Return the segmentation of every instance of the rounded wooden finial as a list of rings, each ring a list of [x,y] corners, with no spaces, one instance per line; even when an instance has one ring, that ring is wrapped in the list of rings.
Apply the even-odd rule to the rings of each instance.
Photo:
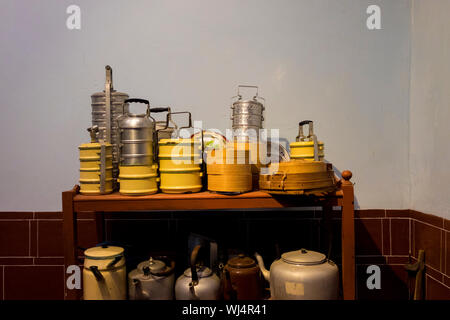
[[[352,177],[352,172],[348,170],[346,170],[342,172],[342,178],[347,181],[349,181]]]

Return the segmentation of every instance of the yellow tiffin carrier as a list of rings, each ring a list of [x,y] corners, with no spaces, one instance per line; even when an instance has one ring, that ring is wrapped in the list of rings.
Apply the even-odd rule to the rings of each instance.
[[[98,127],[96,126],[88,129],[91,134],[91,143],[82,144],[79,146],[80,174],[80,194],[94,195],[111,193],[113,190],[113,176],[112,171],[113,167],[112,162],[112,145],[108,143],[103,143],[95,142],[95,137],[98,132]],[[102,188],[102,172],[103,174],[103,191]]]
[[[158,156],[159,160],[160,182],[160,188],[163,193],[177,193],[198,192],[203,188],[202,179],[203,175],[201,166],[202,162],[202,150],[201,143],[194,139],[184,139],[179,138],[175,139],[162,139],[158,142],[159,148]]]
[[[322,141],[318,141],[313,129],[313,121],[309,120],[299,122],[299,133],[296,138],[296,142],[290,143],[290,158],[296,160],[321,161],[323,161],[324,157],[324,144]],[[305,125],[309,125],[309,132],[306,137],[303,132],[303,128]]]
[[[157,163],[152,165],[130,166],[119,166],[119,177],[118,181],[120,182],[120,193],[126,195],[144,195],[156,193],[158,190],[158,184],[157,184],[159,180],[157,172]]]

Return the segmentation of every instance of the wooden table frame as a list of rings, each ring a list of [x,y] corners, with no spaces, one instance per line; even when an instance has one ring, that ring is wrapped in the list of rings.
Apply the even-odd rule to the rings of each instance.
[[[125,196],[115,193],[107,195],[89,196],[79,194],[79,187],[75,186],[72,190],[62,193],[64,247],[64,262],[66,270],[69,265],[78,265],[77,218],[77,212],[96,212],[97,230],[97,236],[100,242],[103,237],[102,222],[104,212],[171,210],[201,210],[224,209],[254,209],[300,207],[322,206],[325,214],[331,213],[333,206],[340,206],[342,210],[342,229],[341,233],[342,245],[342,285],[343,297],[346,301],[355,299],[355,247],[354,224],[354,196],[353,185],[350,181],[352,175],[350,171],[343,171],[343,179],[339,181],[339,190],[324,196],[273,196],[262,191],[258,191],[232,196],[205,192],[186,194],[167,194],[161,193],[145,196]],[[69,290],[65,285],[65,300],[79,299],[79,290]]]

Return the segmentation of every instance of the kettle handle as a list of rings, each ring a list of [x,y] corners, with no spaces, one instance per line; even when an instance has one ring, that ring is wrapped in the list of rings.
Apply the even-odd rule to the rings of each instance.
[[[104,278],[101,272],[99,271],[97,266],[90,266],[89,269],[94,275],[97,281],[103,281],[104,279]]]
[[[191,276],[192,280],[190,285],[192,286],[196,286],[198,283],[198,275],[196,269],[196,262],[199,250],[201,249],[201,245],[196,245],[198,246],[195,246],[193,250],[192,250],[190,262],[191,272]]]
[[[150,114],[150,104],[149,100],[145,99],[137,98],[130,98],[125,100],[124,99],[123,105],[127,104],[128,103],[140,103],[145,104],[147,105],[146,114],[148,117]]]
[[[170,265],[168,269],[164,271],[158,272],[153,272],[149,270],[149,273],[155,276],[167,276],[173,273],[175,268],[175,261],[173,260],[168,260],[170,259],[166,256],[158,256],[153,258],[156,260],[162,260],[166,262],[166,263]],[[170,263],[167,262],[171,261],[170,262]]]

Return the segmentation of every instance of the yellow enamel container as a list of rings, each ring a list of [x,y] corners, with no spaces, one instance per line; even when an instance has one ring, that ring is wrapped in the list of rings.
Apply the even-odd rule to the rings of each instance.
[[[100,157],[101,144],[96,142],[92,142],[94,143],[88,143],[80,145],[79,148],[80,159],[85,160],[90,160],[99,159]],[[112,156],[112,145],[108,143],[105,143],[106,156]]]
[[[80,169],[80,180],[99,180],[100,178],[100,170],[98,169]],[[111,165],[110,167],[106,167],[105,174],[105,178],[108,180],[113,178],[112,169],[113,168]]]
[[[101,246],[88,249],[84,251],[85,258],[83,272],[83,300],[126,300],[127,294],[126,263],[125,265],[124,249],[120,247],[110,246]]]
[[[80,159],[80,169],[83,170],[100,170],[100,158],[92,160],[88,160]],[[113,160],[112,156],[107,156],[106,158],[105,165],[106,163],[106,168],[112,167],[113,161]]]
[[[194,139],[161,139],[158,144],[159,148],[158,154],[160,169],[160,188],[163,193],[175,193],[198,192],[203,188],[201,166],[202,161],[201,156],[201,143]]]
[[[80,179],[80,193],[82,194],[93,195],[97,195],[102,194],[100,191],[100,180],[99,178],[97,179]],[[109,179],[105,179],[105,190],[104,194],[111,193],[113,190],[113,179],[111,178]]]
[[[297,141],[299,142],[294,142],[290,143],[290,147],[291,153],[290,155],[291,159],[300,159],[305,160],[314,161],[314,142],[312,141]],[[319,157],[319,161],[322,161],[324,158],[324,143],[321,141],[319,141],[318,144]]]
[[[79,145],[80,175],[80,193],[88,195],[98,195],[103,193],[100,191],[101,163],[101,144],[96,142]],[[112,147],[110,143],[105,143],[105,189],[103,194],[110,193],[113,191],[112,154]]]
[[[119,178],[120,186],[119,193],[126,195],[144,195],[156,193],[158,190],[158,184],[159,179],[157,173],[157,166],[158,165],[154,164],[150,166],[119,166]]]

